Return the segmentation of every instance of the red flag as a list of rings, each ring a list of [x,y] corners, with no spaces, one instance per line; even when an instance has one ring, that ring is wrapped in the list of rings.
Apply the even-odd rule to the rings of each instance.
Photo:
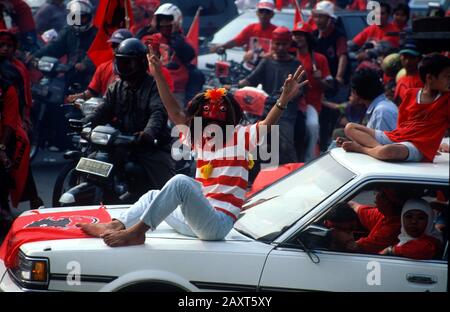
[[[90,58],[96,66],[98,66],[103,63],[112,59],[113,55],[110,47],[107,42],[114,31],[120,28],[129,28],[133,25],[132,9],[130,0],[100,0],[100,1],[94,20],[94,24],[98,30],[97,34],[88,52]]]
[[[294,23],[294,27],[292,28],[295,28],[298,23],[303,23],[303,18],[301,12],[301,6],[298,0],[294,0],[295,8]]]
[[[200,12],[202,8],[200,7],[199,6],[196,13],[190,28],[188,32],[186,37],[186,41],[193,47],[196,53],[196,57],[192,62],[192,64],[197,65],[197,58],[199,51],[199,33],[200,23],[199,18]]]
[[[103,206],[98,209],[71,211],[48,213],[44,213],[43,210],[33,210],[30,214],[17,218],[14,222],[8,234],[0,248],[0,259],[4,260],[6,267],[10,268],[14,263],[14,261],[19,251],[20,246],[26,243],[48,240],[52,240],[76,238],[89,238],[90,236],[81,231],[81,229],[75,226],[78,223],[105,223],[111,221],[111,217]]]
[[[276,0],[276,9],[281,11],[284,5],[284,1],[282,0]]]

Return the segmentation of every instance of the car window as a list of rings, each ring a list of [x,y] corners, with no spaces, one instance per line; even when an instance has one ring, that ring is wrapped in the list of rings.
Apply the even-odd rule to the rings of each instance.
[[[246,233],[256,239],[270,240],[274,238],[302,217],[308,212],[351,180],[356,175],[344,167],[333,159],[331,155],[327,154],[322,157],[291,174],[285,178],[252,197],[244,207],[244,211],[235,225],[236,229]]]
[[[364,29],[367,25],[365,18],[361,16],[344,16],[346,17],[342,17],[342,21],[347,37],[348,41],[352,39]]]
[[[232,39],[239,34],[242,29],[249,25],[253,23],[257,23],[258,21],[255,11],[249,11],[244,13],[237,17],[217,32],[215,33],[214,37],[211,42],[213,44],[222,44],[227,42]],[[293,14],[288,14],[286,13],[276,12],[272,20],[272,24],[279,26],[284,26],[290,28],[292,27],[294,18]]]
[[[380,252],[364,250],[347,250],[349,240],[353,240],[359,246],[371,247],[364,242],[373,229],[380,228],[380,211],[378,207],[383,204],[383,200],[394,201],[383,195],[378,198],[381,189],[390,189],[398,193],[403,202],[413,198],[420,198],[428,202],[432,209],[433,235],[441,240],[438,250],[432,258],[415,260],[442,260],[446,257],[448,241],[448,227],[449,193],[448,186],[386,182],[372,183],[360,189],[338,204],[332,205],[324,216],[311,224],[330,230],[328,240],[316,240],[313,236],[309,237],[302,233],[297,236],[307,240],[303,242],[311,249],[323,249],[341,252],[351,252],[371,254],[376,254]],[[401,232],[400,219],[403,204],[395,207],[398,218],[398,228],[390,231],[384,231],[382,237],[378,235],[373,236],[376,244],[382,243],[376,238],[386,241],[391,240],[393,246],[398,245],[398,238]],[[366,212],[351,214],[354,206],[365,207]],[[409,258],[404,255],[397,255],[397,257]],[[390,232],[390,238],[385,234]],[[380,251],[390,246],[386,245]],[[367,213],[369,208],[373,212]]]

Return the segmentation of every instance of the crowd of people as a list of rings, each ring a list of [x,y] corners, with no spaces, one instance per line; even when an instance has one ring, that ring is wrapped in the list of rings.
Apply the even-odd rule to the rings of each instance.
[[[450,125],[450,59],[446,50],[424,55],[413,38],[401,36],[410,25],[410,9],[402,0],[393,8],[386,2],[380,2],[380,24],[368,26],[353,38],[348,38],[335,15],[338,6],[351,10],[365,10],[366,1],[298,1],[296,5],[313,8],[310,20],[297,19],[291,29],[271,24],[277,9],[273,0],[261,0],[256,3],[257,23],[248,25],[233,39],[210,50],[219,54],[236,46],[243,46],[246,51],[243,61],[257,60],[250,74],[239,82],[238,87],[261,85],[273,101],[267,101],[260,121],[252,125],[242,126],[242,109],[227,89],[202,90],[205,78],[195,65],[196,51],[182,32],[183,14],[176,5],[157,1],[135,0],[133,4],[135,22],[130,29],[126,29],[124,4],[118,3],[117,11],[105,29],[113,58],[97,65],[88,52],[100,31],[93,23],[98,1],[74,0],[67,5],[69,12],[80,15],[81,24],[67,25],[64,0],[49,0],[29,19],[30,9],[22,0],[0,1],[0,12],[10,12],[15,29],[6,29],[6,23],[0,22],[0,63],[0,209],[3,218],[10,218],[10,206],[28,200],[32,209],[44,205],[37,193],[27,153],[32,132],[30,111],[32,106],[31,82],[36,81],[33,66],[42,55],[63,58],[74,67],[66,74],[67,85],[78,84],[84,91],[67,95],[66,102],[103,96],[107,100],[92,114],[82,119],[93,126],[110,123],[124,133],[138,137],[134,153],[150,179],[149,191],[134,204],[127,215],[106,225],[80,225],[87,233],[103,237],[108,245],[117,246],[142,243],[145,232],[166,220],[182,233],[206,239],[221,239],[229,232],[241,209],[243,202],[242,194],[248,188],[250,165],[250,146],[256,148],[260,126],[280,124],[280,164],[309,162],[330,148],[341,147],[348,152],[363,153],[385,161],[399,161],[432,162],[437,152],[448,152],[449,146],[441,143]],[[222,160],[218,151],[197,161],[196,180],[175,174],[174,163],[170,156],[170,127],[181,125],[189,126],[195,117],[202,118],[204,125],[233,126],[236,133],[248,133],[244,161]],[[376,250],[388,254],[404,254],[412,234],[408,232],[407,217],[419,210],[426,214],[423,202],[416,201],[404,206],[422,209],[404,208],[405,223],[400,246],[393,241]],[[38,38],[52,30],[58,34],[43,45]],[[365,246],[349,242],[346,246],[355,250]],[[354,208],[358,215],[367,210]]]

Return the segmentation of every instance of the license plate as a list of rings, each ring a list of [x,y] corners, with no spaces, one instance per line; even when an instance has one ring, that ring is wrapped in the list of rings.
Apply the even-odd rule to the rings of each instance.
[[[87,158],[81,158],[78,163],[76,167],[77,172],[78,171],[87,173],[103,177],[108,177],[113,167],[113,164]]]

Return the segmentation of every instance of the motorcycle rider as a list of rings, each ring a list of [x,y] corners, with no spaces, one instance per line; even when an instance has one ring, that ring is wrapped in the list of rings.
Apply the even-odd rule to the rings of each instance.
[[[186,40],[182,33],[182,21],[183,17],[179,8],[175,5],[171,3],[166,3],[158,7],[154,15],[154,23],[158,32],[157,36],[159,37],[160,47],[160,51],[163,65],[169,70],[174,84],[174,95],[179,103],[184,106],[197,92],[201,91],[204,81],[204,75],[191,63],[195,57],[196,53],[194,49]],[[140,39],[152,31],[148,26],[137,33],[136,37]]]
[[[137,38],[130,38],[123,41],[116,50],[114,62],[114,67],[120,78],[110,86],[107,92],[105,103],[99,106],[94,112],[83,119],[84,123],[91,122],[93,126],[108,123],[119,130],[124,134],[138,136],[137,144],[134,148],[133,153],[137,163],[145,169],[147,176],[151,182],[151,186],[145,189],[160,188],[174,175],[174,166],[170,153],[170,134],[167,126],[168,116],[160,98],[155,81],[148,73],[147,48]]]
[[[67,98],[67,102],[71,103],[80,98],[86,100],[92,97],[97,97],[102,96],[106,93],[108,86],[118,79],[118,75],[114,70],[114,59],[112,59],[103,63],[98,66],[87,89],[80,93],[69,95]],[[127,29],[118,29],[113,33],[108,41],[112,50],[115,52],[118,47],[123,40],[133,37],[132,33]]]
[[[36,29],[35,22],[33,18],[31,9],[27,2],[23,0],[0,0],[0,29],[6,28],[3,18],[3,12],[9,15],[12,21],[14,26],[17,27],[21,50],[30,52],[35,51],[37,48],[38,50]]]
[[[22,122],[22,127],[28,134],[28,136],[32,135],[31,131],[32,127],[30,119],[30,115],[32,104],[32,100],[30,79],[28,71],[24,64],[14,56],[19,44],[16,36],[8,30],[0,30],[0,70],[4,79],[16,89],[20,119]],[[36,209],[43,205],[43,201],[38,195],[36,186],[30,165],[28,172],[25,189],[22,200],[30,200],[30,209]]]
[[[66,74],[67,85],[71,85],[75,83],[79,83],[83,89],[87,87],[91,77],[95,70],[95,66],[86,54],[96,36],[97,30],[93,25],[93,8],[89,0],[72,0],[66,5],[70,16],[74,17],[73,25],[69,25],[65,26],[56,39],[41,49],[37,51],[27,58],[28,62],[32,58],[39,58],[43,56],[49,56],[59,58],[66,55],[68,59],[68,64],[74,65],[74,69],[70,71]]]

